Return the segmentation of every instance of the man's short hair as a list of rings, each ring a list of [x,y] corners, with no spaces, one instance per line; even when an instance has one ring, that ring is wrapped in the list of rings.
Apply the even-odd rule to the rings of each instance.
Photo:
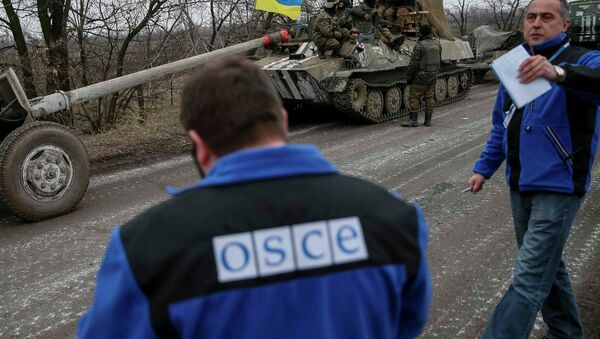
[[[568,20],[569,18],[569,12],[570,6],[567,0],[559,0],[560,2],[560,10],[561,16],[563,20]]]
[[[558,0],[560,4],[560,15],[563,20],[568,20],[569,18],[569,14],[570,6],[568,0]],[[531,0],[527,6],[526,11],[528,8],[535,0]]]
[[[273,84],[265,72],[252,62],[242,57],[228,57],[218,61],[207,64],[188,80],[183,90],[180,119],[183,126],[186,130],[195,130],[214,153],[219,156],[268,140],[278,139],[285,140],[286,136],[282,102]]]

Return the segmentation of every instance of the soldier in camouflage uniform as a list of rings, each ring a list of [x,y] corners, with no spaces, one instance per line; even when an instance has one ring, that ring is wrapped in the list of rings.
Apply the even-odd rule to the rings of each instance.
[[[387,44],[392,39],[392,35],[389,29],[384,27],[380,23],[380,18],[375,7],[376,0],[366,0],[361,4],[356,6],[351,9],[354,24],[361,34],[371,35]]]
[[[340,27],[345,28],[349,30],[352,28],[352,19],[353,19],[351,14],[352,4],[351,0],[339,0],[337,7],[336,15],[338,19],[338,23]]]
[[[313,25],[311,33],[312,39],[318,49],[319,57],[324,59],[326,51],[332,51],[332,56],[340,56],[339,51],[342,44],[350,38],[350,30],[339,25],[339,19],[336,13],[336,8],[340,0],[327,0],[322,11],[317,16]]]
[[[433,39],[432,31],[429,25],[423,24],[420,28],[419,32],[421,36],[418,43],[414,47],[407,73],[407,79],[410,86],[409,101],[409,108],[410,114],[409,119],[400,125],[407,127],[414,127],[418,126],[418,114],[420,97],[424,97],[425,105],[425,119],[424,126],[431,126],[431,121],[434,105],[434,92],[438,73],[440,69],[441,51],[441,47],[438,42]]]

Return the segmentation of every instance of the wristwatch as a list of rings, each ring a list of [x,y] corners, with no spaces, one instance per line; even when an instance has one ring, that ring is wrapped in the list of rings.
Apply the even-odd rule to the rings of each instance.
[[[557,76],[555,82],[560,83],[564,81],[566,77],[566,73],[564,69],[558,66],[554,66]]]

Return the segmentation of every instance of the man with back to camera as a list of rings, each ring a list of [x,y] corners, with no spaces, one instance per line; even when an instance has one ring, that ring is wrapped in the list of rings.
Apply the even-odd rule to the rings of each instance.
[[[266,73],[248,60],[237,58],[226,58],[205,66],[187,82],[182,97],[181,120],[195,147],[194,157],[205,178],[196,184],[173,192],[173,197],[114,230],[98,275],[94,303],[78,324],[78,337],[131,338],[177,337],[194,338],[411,338],[420,335],[426,321],[431,297],[431,285],[425,253],[427,229],[421,210],[402,201],[376,185],[340,174],[315,146],[286,144],[287,118],[281,100]]]
[[[506,158],[506,179],[509,186],[517,242],[519,249],[512,283],[496,308],[486,328],[484,338],[527,338],[530,334],[539,310],[548,328],[546,336],[550,338],[583,338],[583,329],[567,271],[562,258],[562,254],[573,220],[590,185],[592,165],[597,147],[600,128],[598,105],[600,101],[600,52],[571,46],[565,33],[569,25],[567,0],[534,0],[528,5],[524,25],[524,46],[531,55],[519,67],[519,80],[525,84],[541,77],[549,80],[552,86],[550,90],[522,108],[516,110],[502,84],[499,89],[492,117],[493,127],[485,148],[473,169],[474,174],[467,180],[473,193],[478,192]]]

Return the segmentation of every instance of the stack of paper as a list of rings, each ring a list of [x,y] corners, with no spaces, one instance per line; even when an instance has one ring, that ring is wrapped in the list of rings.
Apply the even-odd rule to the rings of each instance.
[[[539,78],[527,84],[520,83],[518,76],[518,70],[519,66],[529,55],[522,45],[519,45],[497,59],[490,65],[508,92],[515,106],[519,109],[547,91],[551,89],[550,82],[543,78]]]

